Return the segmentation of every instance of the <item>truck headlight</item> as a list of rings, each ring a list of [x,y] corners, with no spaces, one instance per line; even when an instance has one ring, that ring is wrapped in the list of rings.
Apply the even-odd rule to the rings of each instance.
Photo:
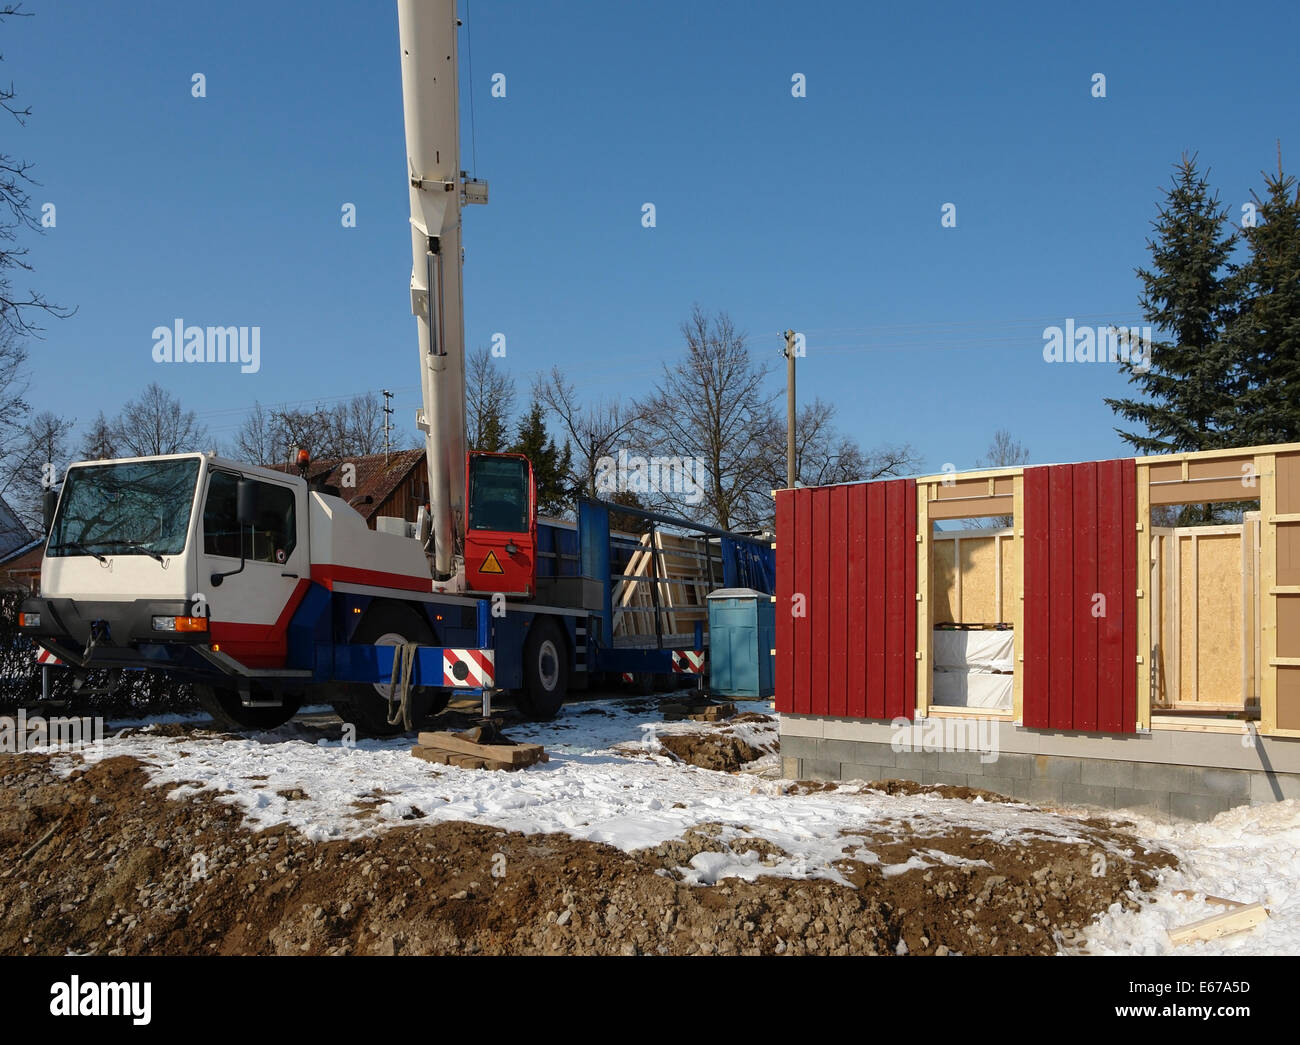
[[[175,617],[169,616],[152,616],[152,628],[156,631],[175,631]]]
[[[26,612],[19,615],[19,626],[27,628],[39,628],[41,625],[41,617],[39,612]]]

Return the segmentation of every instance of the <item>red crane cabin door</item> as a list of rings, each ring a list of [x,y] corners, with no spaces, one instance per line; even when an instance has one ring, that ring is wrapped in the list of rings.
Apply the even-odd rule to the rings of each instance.
[[[1136,472],[1133,458],[1024,469],[1024,635],[1023,726],[1034,728],[1125,734],[1136,733],[1137,673],[1137,585]]]
[[[916,705],[916,482],[908,479],[776,491],[776,695],[778,712],[869,719],[912,718]]]
[[[524,455],[478,453],[468,454],[464,559],[467,588],[479,592],[498,592],[531,598],[536,592],[536,493],[534,476],[530,462]]]

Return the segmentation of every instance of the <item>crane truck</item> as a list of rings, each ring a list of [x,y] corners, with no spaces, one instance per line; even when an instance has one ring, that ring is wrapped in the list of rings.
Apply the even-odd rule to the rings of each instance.
[[[290,719],[304,703],[327,702],[368,735],[393,735],[445,707],[454,692],[485,698],[506,690],[524,715],[543,720],[555,716],[570,688],[583,688],[595,673],[668,677],[702,670],[704,635],[664,633],[654,589],[655,634],[629,642],[616,639],[614,593],[623,569],[644,543],[610,530],[610,503],[580,499],[572,523],[539,521],[534,471],[523,454],[470,452],[466,443],[461,228],[462,205],[487,202],[487,186],[459,169],[456,0],[397,0],[413,265],[409,295],[418,335],[428,501],[414,521],[381,519],[374,530],[334,489],[308,481],[305,457],[297,475],[200,452],[73,463],[45,502],[47,537],[38,595],[20,604],[19,629],[82,678],[94,670],[154,669],[191,683],[199,703],[222,724],[235,728],[272,728]],[[636,512],[651,530],[664,523],[701,535],[711,581],[720,573],[723,586],[772,589],[771,547],[762,541],[650,512]]]

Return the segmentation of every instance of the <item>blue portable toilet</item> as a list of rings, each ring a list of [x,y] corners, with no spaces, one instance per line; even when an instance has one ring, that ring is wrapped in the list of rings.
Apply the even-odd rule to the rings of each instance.
[[[770,595],[750,588],[724,588],[708,594],[709,638],[709,691],[718,696],[762,698],[774,695],[775,606]]]

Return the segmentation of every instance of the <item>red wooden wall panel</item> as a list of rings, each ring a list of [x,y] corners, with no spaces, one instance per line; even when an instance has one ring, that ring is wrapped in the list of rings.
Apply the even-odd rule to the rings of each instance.
[[[790,653],[794,647],[794,623],[790,608],[790,591],[788,586],[795,574],[794,561],[796,542],[788,539],[776,542],[775,558],[776,568],[775,640],[777,653],[773,667],[777,711],[793,711],[793,659]],[[777,533],[791,534],[795,533],[794,520],[795,498],[793,492],[778,491],[775,496],[775,524]]]
[[[829,502],[829,547],[843,549],[842,561],[838,564],[832,564],[829,573],[828,642],[829,655],[828,674],[828,715],[844,718],[848,712],[848,610],[847,587],[851,554],[848,541],[848,486],[831,487]]]
[[[1135,732],[1136,724],[1136,479],[1133,459],[1030,468],[1024,471],[1024,606],[1023,723],[1029,727],[1079,731]]]
[[[1097,584],[1097,544],[1087,534],[1096,532],[1098,525],[1097,463],[1077,465],[1073,470],[1073,497],[1075,532],[1080,535],[1073,559],[1073,633],[1074,655],[1071,722],[1074,729],[1094,731],[1097,727],[1098,671],[1098,632],[1101,622],[1094,614],[1105,606],[1095,598],[1099,591]]]
[[[868,630],[867,663],[866,718],[885,718],[884,692],[886,679],[884,654],[886,638],[886,589],[882,580],[885,575],[885,488],[882,482],[867,484],[868,527],[867,570]]]
[[[1120,668],[1122,685],[1114,690],[1114,698],[1121,704],[1115,711],[1113,726],[1105,727],[1117,732],[1136,732],[1137,698],[1137,623],[1138,603],[1136,593],[1139,587],[1137,545],[1136,460],[1122,459],[1120,481],[1123,492],[1123,516],[1121,522],[1122,539],[1118,544],[1123,556],[1123,571],[1121,597],[1121,606],[1125,610],[1121,632],[1123,643]],[[1149,586],[1149,579],[1139,584],[1144,589]],[[1142,606],[1150,606],[1149,600],[1144,602]],[[1151,525],[1149,517],[1144,525]]]
[[[811,660],[812,671],[809,712],[818,715],[829,715],[829,689],[830,591],[831,562],[828,554],[830,505],[828,491],[813,489],[811,495],[812,533],[812,574],[808,588],[808,612],[812,634]]]
[[[914,714],[916,667],[916,484],[912,479],[777,492],[777,710],[794,713],[883,719]],[[803,595],[804,616],[794,615],[795,595]]]
[[[1049,644],[1048,625],[1049,588],[1046,580],[1049,574],[1049,496],[1046,469],[1025,469],[1023,476],[1024,531],[1023,548],[1023,636],[1022,689],[1024,696],[1023,720],[1028,724],[1031,718],[1044,717],[1049,672],[1048,657]]]
[[[1125,588],[1134,588],[1124,580],[1124,560],[1119,547],[1108,549],[1099,547],[1097,592],[1104,596],[1104,615],[1098,618],[1098,696],[1096,730],[1115,731],[1121,728],[1125,672],[1123,667],[1125,631],[1136,626],[1136,618],[1125,619],[1125,614],[1113,612],[1112,605],[1117,603],[1122,607]],[[1124,499],[1121,492],[1126,484],[1121,461],[1106,461],[1098,464],[1099,529],[1104,532],[1117,534],[1124,530]],[[1136,533],[1131,541],[1136,545]],[[1136,481],[1130,476],[1129,483]]]
[[[847,643],[849,652],[847,686],[847,716],[861,718],[866,716],[867,672],[867,549],[868,531],[867,488],[865,484],[857,484],[849,488],[849,550]]]

